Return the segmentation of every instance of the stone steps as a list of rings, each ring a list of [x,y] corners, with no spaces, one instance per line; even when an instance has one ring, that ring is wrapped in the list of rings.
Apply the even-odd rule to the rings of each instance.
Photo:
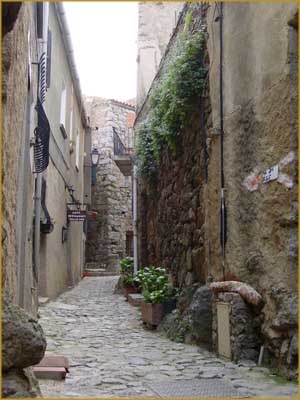
[[[116,276],[120,274],[117,272],[110,271],[103,269],[97,268],[99,269],[93,268],[86,268],[85,270],[86,276],[91,277],[108,276]]]
[[[140,306],[144,298],[142,294],[136,293],[129,293],[128,296],[128,300],[129,304],[134,305],[132,306],[138,307]]]

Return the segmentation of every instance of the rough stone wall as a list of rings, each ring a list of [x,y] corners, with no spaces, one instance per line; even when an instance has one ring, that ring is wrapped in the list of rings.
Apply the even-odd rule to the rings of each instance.
[[[114,150],[113,133],[113,127],[116,129],[122,141],[126,147],[132,147],[133,140],[132,123],[132,118],[135,114],[132,106],[114,100],[110,100],[94,98],[86,98],[86,106],[93,130],[92,139],[93,147],[97,147],[101,155],[99,165],[97,168],[97,179],[96,183],[92,188],[92,200],[91,209],[98,212],[96,219],[88,222],[88,235],[86,247],[86,262],[95,263],[100,267],[113,271],[119,270],[119,262],[126,254],[126,231],[132,231],[132,186],[131,177],[125,177],[119,169],[113,159]]]
[[[3,7],[4,15],[10,19],[2,22],[2,82],[2,218],[2,319],[2,397],[21,397],[25,398],[41,396],[38,385],[29,366],[39,362],[43,357],[46,346],[46,341],[42,328],[32,316],[36,312],[33,302],[32,289],[35,285],[32,275],[32,265],[30,249],[32,245],[32,207],[33,179],[30,170],[27,176],[24,169],[31,169],[22,156],[23,152],[29,151],[29,145],[25,147],[24,142],[28,134],[28,114],[30,95],[36,92],[36,77],[33,72],[29,89],[28,84],[28,67],[29,53],[34,54],[34,24],[32,3],[23,3],[17,15],[16,10],[17,3],[12,3],[12,9],[8,3]],[[18,239],[20,231],[23,235],[25,257],[18,262],[20,255],[20,243]],[[27,212],[26,217],[20,216],[19,203],[23,197],[24,201],[21,205]],[[26,185],[27,194],[20,196],[20,189]],[[15,303],[20,304],[29,311],[29,315]],[[23,280],[20,279],[20,268],[24,268]],[[31,32],[30,41],[27,33]],[[16,21],[12,23],[12,15]],[[7,23],[9,22],[9,33]]]
[[[198,109],[190,118],[178,140],[176,157],[165,149],[160,159],[156,182],[148,183],[145,179],[139,178],[139,197],[138,201],[139,223],[139,251],[140,265],[144,266],[149,265],[163,266],[168,268],[172,273],[175,284],[182,287],[191,285],[196,282],[205,283],[207,275],[207,268],[205,261],[204,234],[204,214],[205,210],[203,200],[205,178],[204,155],[202,143],[201,120]],[[168,66],[168,61],[172,58],[176,43],[176,33],[168,47],[168,51],[164,56],[163,63],[160,70],[155,79],[153,85],[161,79]],[[137,132],[139,125],[146,121],[150,113],[149,97],[138,115],[135,127]],[[210,128],[211,123],[210,114],[210,105],[207,92],[204,100],[206,130]],[[184,25],[183,17],[177,28],[177,33],[182,30]],[[200,103],[200,97],[197,102]]]
[[[3,167],[2,172],[2,257],[3,261],[2,278],[2,288],[10,293],[13,301],[17,302],[17,224],[17,213],[18,171],[19,163],[15,161],[19,159],[20,150],[26,117],[27,75],[28,51],[28,32],[30,24],[30,10],[31,6],[27,4],[23,4],[19,12],[18,18],[14,26],[13,30],[6,34],[2,41],[2,163]],[[22,76],[24,80],[20,80]]]
[[[230,343],[231,355],[232,360],[236,361],[245,360],[252,360],[257,363],[259,357],[260,347],[263,344],[262,337],[260,330],[261,324],[260,310],[246,303],[239,294],[227,292],[229,293],[219,293],[214,295],[212,311],[213,317],[213,322],[212,327],[213,331],[212,335],[213,347],[216,352],[218,352],[218,330],[217,307],[218,302],[229,304]]]
[[[190,117],[189,123],[183,133],[179,147],[180,151],[175,160],[166,150],[162,155],[156,183],[149,184],[140,181],[139,190],[139,217],[141,234],[140,241],[140,264],[144,266],[151,265],[164,266],[171,270],[174,282],[181,287],[190,285],[196,282],[206,282],[207,270],[205,265],[204,234],[204,218],[203,195],[204,171],[200,129],[200,116],[196,114]]]
[[[226,4],[224,8],[224,155],[225,191],[227,210],[227,235],[225,277],[240,280],[250,284],[263,296],[265,305],[262,311],[264,318],[262,329],[268,350],[275,356],[281,365],[292,365],[292,358],[287,355],[295,351],[294,339],[297,335],[297,217],[298,210],[297,195],[297,39],[298,30],[287,23],[296,15],[297,4]],[[206,246],[210,248],[212,276],[216,279],[222,279],[218,238],[219,232],[212,227],[219,225],[220,185],[219,152],[220,142],[218,137],[211,139],[207,212],[206,226],[210,229]],[[219,128],[219,66],[218,23],[212,21],[218,13],[213,4],[209,10],[208,23],[210,37],[208,43],[210,54],[216,55],[210,71],[210,89],[214,127]],[[275,165],[279,165],[279,175],[277,179],[265,184],[260,182],[259,173]]]
[[[224,8],[224,67],[223,71],[224,91],[224,158],[225,192],[227,212],[227,236],[225,268],[225,280],[240,280],[253,286],[263,297],[264,306],[261,312],[262,321],[261,330],[266,347],[275,362],[287,376],[295,376],[297,349],[297,212],[297,29],[287,24],[296,15],[297,4],[237,4],[225,3]],[[219,79],[219,36],[218,7],[210,3],[207,16],[209,65],[209,99],[206,107],[207,149],[209,157],[207,185],[203,176],[203,150],[199,120],[199,113],[191,116],[179,146],[181,154],[175,159],[165,152],[161,159],[157,183],[151,186],[141,179],[139,187],[139,245],[140,265],[152,264],[162,264],[172,270],[175,283],[183,286],[212,279],[216,281],[224,279],[221,263],[220,236],[220,187],[221,183],[220,160],[219,110],[220,106]],[[279,165],[279,177],[268,183],[262,183],[260,173],[275,165]],[[137,117],[136,128],[149,117],[150,108],[147,98]],[[157,80],[167,66],[167,54],[155,79]]]
[[[138,38],[137,42],[138,50],[138,55],[137,59],[138,65],[138,80],[137,103],[138,107],[141,105],[151,85],[153,79],[158,69],[161,60],[173,30],[175,28],[178,17],[183,4],[182,2],[139,2],[138,28]]]

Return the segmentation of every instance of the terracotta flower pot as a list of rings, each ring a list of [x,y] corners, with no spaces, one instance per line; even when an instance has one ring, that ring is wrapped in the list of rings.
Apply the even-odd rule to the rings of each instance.
[[[137,288],[134,286],[125,286],[124,289],[124,294],[126,298],[127,302],[128,300],[128,295],[132,293],[137,293]]]
[[[164,307],[163,303],[159,303],[155,304],[143,302],[142,301],[141,306],[142,320],[146,323],[155,326],[159,325],[164,315]]]

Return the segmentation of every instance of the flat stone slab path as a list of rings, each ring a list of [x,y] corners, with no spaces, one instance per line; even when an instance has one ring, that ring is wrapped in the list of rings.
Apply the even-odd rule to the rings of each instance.
[[[222,360],[206,350],[195,346],[172,342],[157,331],[144,330],[139,309],[128,304],[122,295],[113,294],[118,277],[113,277],[86,277],[74,288],[59,296],[55,301],[51,301],[40,307],[40,322],[46,334],[48,344],[47,354],[62,355],[68,357],[71,370],[64,381],[39,380],[41,388],[44,397],[51,398],[79,397],[90,398],[131,397],[139,398],[148,397],[156,398],[179,397],[199,398],[208,397],[236,397],[297,398],[298,386],[293,383],[278,383],[268,369],[255,366],[252,362],[236,364]]]

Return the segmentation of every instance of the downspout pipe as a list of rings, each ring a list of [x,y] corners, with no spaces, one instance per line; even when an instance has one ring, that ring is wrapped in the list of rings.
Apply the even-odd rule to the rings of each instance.
[[[133,170],[133,232],[134,262],[134,275],[136,275],[138,270],[138,243],[137,222],[137,167],[134,163]]]
[[[220,51],[220,69],[219,73],[220,99],[220,135],[221,133],[220,142],[220,147],[221,167],[220,165],[221,173],[221,236],[222,266],[223,281],[225,279],[225,255],[226,233],[226,216],[225,193],[225,188],[224,165],[224,120],[223,97],[223,2],[220,2],[220,27],[219,31]]]

